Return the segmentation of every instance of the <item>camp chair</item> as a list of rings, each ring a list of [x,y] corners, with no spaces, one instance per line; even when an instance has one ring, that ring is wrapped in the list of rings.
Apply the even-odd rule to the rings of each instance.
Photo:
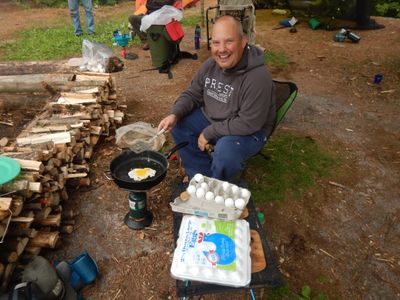
[[[284,117],[287,112],[293,103],[296,97],[297,97],[298,89],[296,84],[292,82],[285,82],[281,81],[273,80],[275,87],[276,110],[276,114],[275,123],[273,130],[270,135],[271,136]],[[269,157],[261,152],[257,153],[266,159],[269,159]]]
[[[298,91],[297,85],[292,82],[286,82],[275,80],[273,80],[275,87],[276,112],[275,123],[274,127],[268,139],[272,135],[276,128],[282,120],[289,109],[293,103],[297,95]],[[211,156],[214,150],[214,146],[210,144],[206,144],[206,150]],[[265,158],[265,159],[269,159],[269,157],[261,152],[261,150],[258,154]]]
[[[215,19],[221,16],[226,15],[230,15],[235,17],[242,23],[244,33],[246,34],[248,38],[249,44],[255,44],[255,8],[253,4],[252,0],[218,0],[217,6],[207,8],[206,13],[206,22],[207,42],[207,46],[210,50],[210,39],[211,41],[209,26],[209,22],[214,23]],[[209,18],[209,12],[214,10],[215,14],[213,18]]]

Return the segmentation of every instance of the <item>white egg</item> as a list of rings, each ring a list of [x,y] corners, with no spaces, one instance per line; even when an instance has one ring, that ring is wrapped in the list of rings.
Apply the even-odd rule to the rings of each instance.
[[[222,185],[222,187],[225,192],[228,191],[230,184],[227,182],[223,182]]]
[[[216,196],[214,200],[217,204],[224,204],[224,198],[221,196]]]
[[[239,187],[235,185],[232,185],[231,190],[233,198],[234,197],[236,197],[239,191]]]
[[[190,195],[194,196],[196,193],[196,187],[192,185],[190,185],[187,187],[187,191]]]
[[[203,182],[204,180],[204,176],[202,174],[198,173],[197,174],[196,173],[194,177],[193,177],[196,182],[199,183]]]
[[[239,198],[235,200],[235,206],[236,208],[241,210],[244,209],[245,205],[246,206],[245,200],[241,198]]]
[[[201,188],[198,188],[196,191],[196,197],[199,199],[203,199],[205,195],[205,191]]]
[[[207,183],[206,182],[202,182],[200,186],[201,186],[201,187],[205,192],[209,191],[209,187]]]
[[[232,198],[228,198],[226,199],[225,200],[225,206],[228,207],[234,207],[235,203],[234,205],[234,200]]]
[[[205,195],[205,199],[209,201],[213,201],[214,199],[214,193],[210,191],[208,191]]]
[[[250,191],[246,189],[242,189],[241,192],[241,197],[245,199],[248,199],[250,196]]]

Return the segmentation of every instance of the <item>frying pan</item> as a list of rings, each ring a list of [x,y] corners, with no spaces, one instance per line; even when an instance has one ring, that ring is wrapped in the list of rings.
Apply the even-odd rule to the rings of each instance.
[[[136,153],[130,150],[125,150],[111,160],[110,169],[111,177],[119,187],[124,189],[141,191],[150,189],[152,187],[157,185],[165,178],[168,167],[168,158],[178,150],[188,145],[187,141],[179,144],[170,149],[166,155],[155,151],[148,150],[140,153]],[[155,169],[156,175],[140,181],[136,181],[128,176],[129,171],[135,168],[147,168]]]

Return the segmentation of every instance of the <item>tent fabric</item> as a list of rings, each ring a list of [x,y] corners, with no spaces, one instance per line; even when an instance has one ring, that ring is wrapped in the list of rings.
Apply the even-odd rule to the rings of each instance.
[[[180,9],[188,8],[193,6],[200,0],[177,0],[173,5],[175,8]],[[135,10],[134,15],[137,15],[146,14],[147,10],[146,6],[147,0],[136,0],[135,5]]]

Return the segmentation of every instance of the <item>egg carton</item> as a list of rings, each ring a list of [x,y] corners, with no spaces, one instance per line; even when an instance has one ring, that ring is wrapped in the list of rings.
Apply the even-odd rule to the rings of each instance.
[[[251,196],[250,191],[244,188],[241,188],[234,184],[198,174],[196,174],[191,180],[185,192],[178,197],[170,204],[173,211],[182,213],[195,215],[199,216],[227,220],[234,220],[239,219]]]
[[[242,220],[231,221],[223,220],[216,220],[194,216],[183,216],[181,226],[179,231],[179,235],[171,266],[171,275],[175,278],[181,280],[190,280],[235,287],[241,287],[246,286],[250,283],[251,277],[250,234],[249,222]]]

